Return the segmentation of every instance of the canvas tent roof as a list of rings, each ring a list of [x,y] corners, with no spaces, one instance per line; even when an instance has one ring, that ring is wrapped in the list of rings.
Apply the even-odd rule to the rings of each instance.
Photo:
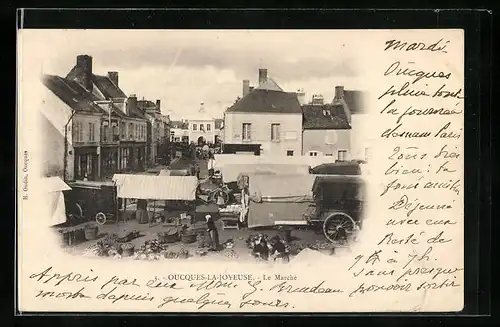
[[[309,175],[309,165],[298,165],[276,164],[229,164],[219,168],[222,174],[223,180],[226,183],[237,181],[237,178],[240,173],[250,175],[298,175]]]
[[[262,201],[284,201],[295,202],[299,200],[312,200],[312,186],[315,179],[315,175],[274,175],[270,176],[258,175],[249,175],[249,187],[250,195],[262,198]]]
[[[196,190],[198,183],[196,176],[161,176],[139,175],[115,174],[112,180],[116,182],[118,197],[121,198],[147,199],[152,200],[179,200],[194,201],[196,198]]]
[[[330,175],[328,174],[337,175],[361,175],[361,169],[359,163],[355,162],[339,162],[335,163],[327,163],[321,164],[313,168],[312,169],[312,173],[315,174]]]
[[[44,189],[46,193],[58,192],[63,191],[71,190],[71,187],[66,184],[60,177],[54,176],[56,177],[46,177],[44,180]]]
[[[189,174],[187,170],[174,170],[162,169],[159,174],[159,176],[189,176]]]

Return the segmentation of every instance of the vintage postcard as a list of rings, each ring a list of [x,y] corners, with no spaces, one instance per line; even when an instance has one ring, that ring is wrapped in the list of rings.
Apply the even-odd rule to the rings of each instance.
[[[406,30],[41,30],[19,29],[18,33],[17,304],[20,312],[324,312],[457,312],[464,306],[464,163],[464,30]]]

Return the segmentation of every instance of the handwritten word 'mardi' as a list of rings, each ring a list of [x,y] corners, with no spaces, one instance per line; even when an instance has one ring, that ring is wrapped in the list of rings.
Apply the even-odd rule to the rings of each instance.
[[[428,72],[421,70],[410,68],[400,68],[401,64],[400,61],[396,61],[389,66],[384,73],[384,76],[388,76],[394,74],[394,72],[396,76],[404,76],[415,77],[412,82],[412,84],[416,83],[421,80],[425,78],[429,79],[434,78],[440,78],[449,79],[452,73],[438,72],[434,71],[432,72]],[[408,63],[413,64],[413,61]]]
[[[405,51],[419,51],[440,52],[447,53],[446,48],[449,42],[448,40],[444,42],[442,38],[436,42],[427,45],[426,43],[420,42],[416,42],[410,43],[399,40],[392,39],[394,40],[389,40],[385,42],[386,47],[385,47],[384,51],[390,50]]]

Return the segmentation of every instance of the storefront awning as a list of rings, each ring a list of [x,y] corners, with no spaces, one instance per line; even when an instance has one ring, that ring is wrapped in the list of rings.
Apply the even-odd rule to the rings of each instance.
[[[117,196],[120,198],[145,199],[154,200],[177,200],[194,201],[196,198],[196,191],[198,184],[198,179],[194,176],[161,176],[141,175],[119,174],[114,174],[113,179],[117,187]]]

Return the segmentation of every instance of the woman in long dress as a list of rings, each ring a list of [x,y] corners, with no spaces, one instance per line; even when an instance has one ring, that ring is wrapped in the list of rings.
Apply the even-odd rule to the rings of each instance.
[[[220,246],[218,231],[212,218],[211,215],[206,215],[205,217],[207,224],[207,231],[209,235],[211,245],[210,248],[211,251],[215,251],[219,250]]]

